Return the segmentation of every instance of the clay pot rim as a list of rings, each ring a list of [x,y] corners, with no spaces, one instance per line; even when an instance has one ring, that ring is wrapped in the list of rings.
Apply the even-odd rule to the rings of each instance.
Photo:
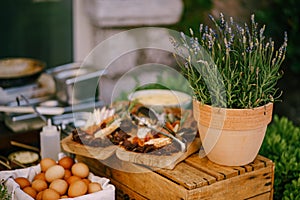
[[[243,130],[256,129],[266,125],[270,123],[272,119],[273,103],[269,103],[265,105],[256,108],[250,109],[232,109],[213,107],[209,105],[203,104],[197,100],[193,100],[193,114],[194,118],[198,123],[198,124],[213,128],[218,128],[222,127],[222,129],[229,130]]]
[[[210,108],[219,109],[226,109],[228,111],[248,111],[259,110],[263,108],[264,108],[268,109],[266,108],[273,106],[274,103],[272,102],[270,102],[264,105],[252,108],[235,108],[219,107],[215,107],[211,105],[202,103],[201,101],[194,99],[193,98],[193,102],[204,108],[207,108],[212,109]]]

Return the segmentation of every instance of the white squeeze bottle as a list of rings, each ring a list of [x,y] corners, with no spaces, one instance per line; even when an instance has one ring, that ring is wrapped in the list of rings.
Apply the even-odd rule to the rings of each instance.
[[[40,140],[41,154],[41,158],[51,158],[55,160],[56,162],[58,159],[58,155],[61,151],[60,140],[60,131],[58,131],[57,127],[53,125],[52,126],[51,119],[48,119],[48,123],[47,125],[43,127],[42,131],[40,133]]]

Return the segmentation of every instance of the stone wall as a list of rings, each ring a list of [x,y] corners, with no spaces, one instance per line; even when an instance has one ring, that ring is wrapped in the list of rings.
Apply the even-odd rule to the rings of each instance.
[[[85,4],[79,3],[85,7],[83,11],[87,20],[84,22],[90,24],[87,42],[91,43],[91,49],[84,59],[84,62],[88,62],[98,67],[107,69],[108,75],[100,79],[100,90],[99,92],[101,99],[107,103],[111,100],[113,91],[120,91],[115,88],[118,81],[123,75],[134,67],[148,63],[157,63],[169,66],[173,65],[174,59],[170,59],[170,52],[148,48],[152,44],[147,44],[147,41],[156,41],[159,43],[164,43],[163,38],[169,33],[165,31],[146,32],[141,41],[137,40],[135,35],[130,35],[125,31],[141,27],[160,27],[177,23],[180,19],[183,8],[183,4],[182,0],[129,0],[90,0]],[[149,73],[142,80],[154,80],[157,75]],[[125,84],[127,88],[134,88],[135,84],[131,79]],[[127,38],[117,43],[111,41],[120,36]],[[120,50],[124,47],[128,47],[131,51],[125,52]],[[118,51],[123,52],[120,55]],[[106,60],[110,57],[110,61]]]

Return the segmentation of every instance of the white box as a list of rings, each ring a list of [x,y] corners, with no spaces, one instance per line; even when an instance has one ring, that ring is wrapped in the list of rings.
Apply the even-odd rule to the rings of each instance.
[[[8,190],[8,192],[12,194],[12,200],[34,200],[34,199],[21,190],[19,186],[14,180],[14,178],[19,177],[24,177],[28,179],[31,183],[35,175],[41,172],[41,169],[39,163],[38,165],[22,169],[13,170],[1,171],[0,172],[0,180],[3,181]],[[63,200],[93,200],[97,199],[106,200],[114,200],[115,198],[115,187],[111,184],[109,179],[96,176],[92,173],[91,172],[87,178],[93,182],[97,182],[102,185],[103,190],[91,194],[87,194],[79,197],[73,198],[67,198]]]

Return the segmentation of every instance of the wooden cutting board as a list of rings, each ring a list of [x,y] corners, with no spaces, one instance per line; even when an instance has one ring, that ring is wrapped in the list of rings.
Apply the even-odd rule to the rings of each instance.
[[[145,153],[138,153],[125,150],[122,146],[112,145],[104,148],[102,147],[93,147],[81,144],[76,142],[72,140],[72,135],[68,136],[61,141],[62,147],[65,151],[70,153],[100,160],[104,160],[110,157],[114,154],[116,154],[116,156],[119,160],[147,166],[153,168],[157,168],[172,169],[180,162],[199,150],[201,145],[200,137],[195,137],[194,140],[187,144],[187,150],[184,152],[180,152],[174,153],[170,155],[156,155]],[[185,120],[181,127],[189,128],[197,125],[194,120],[191,110],[185,110]],[[195,128],[195,136],[197,135],[197,128]]]
[[[93,147],[81,144],[72,140],[72,134],[61,140],[61,142],[62,148],[67,152],[87,157],[92,158],[99,160],[104,160],[113,155],[118,147],[119,146],[113,145],[106,147]]]
[[[121,147],[118,147],[116,151],[116,155],[120,160],[125,161],[132,162],[138,164],[145,165],[151,167],[157,168],[172,169],[180,162],[186,158],[200,149],[201,143],[200,138],[195,138],[193,142],[188,145],[187,150],[186,152],[181,152],[175,153],[171,155],[153,155],[145,153],[140,153],[132,152],[128,151]]]

